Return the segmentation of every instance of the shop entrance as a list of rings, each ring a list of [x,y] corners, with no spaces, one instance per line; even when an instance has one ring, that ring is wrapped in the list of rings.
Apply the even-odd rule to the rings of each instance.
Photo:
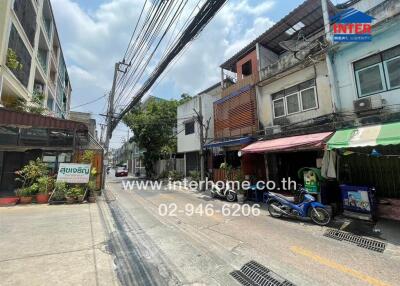
[[[275,181],[278,186],[282,187],[281,183],[283,178],[287,179],[290,178],[298,183],[304,183],[298,177],[298,170],[304,167],[317,167],[317,159],[322,157],[321,151],[302,151],[300,152],[296,152],[274,153],[267,154],[268,174],[269,180]]]

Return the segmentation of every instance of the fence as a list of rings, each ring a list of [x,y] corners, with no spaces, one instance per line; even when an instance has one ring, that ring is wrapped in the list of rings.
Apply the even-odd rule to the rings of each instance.
[[[164,159],[156,162],[155,167],[155,172],[157,176],[159,176],[163,173],[170,171],[176,171],[179,173],[184,174],[185,172],[185,166],[184,159]]]

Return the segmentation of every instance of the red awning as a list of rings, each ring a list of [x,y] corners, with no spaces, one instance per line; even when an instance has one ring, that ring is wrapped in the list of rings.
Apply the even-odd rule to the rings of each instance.
[[[262,153],[282,151],[306,150],[309,149],[317,149],[322,148],[327,140],[332,134],[334,132],[325,132],[323,133],[309,134],[305,135],[289,137],[282,138],[262,141],[259,141],[249,145],[241,150],[244,153]]]

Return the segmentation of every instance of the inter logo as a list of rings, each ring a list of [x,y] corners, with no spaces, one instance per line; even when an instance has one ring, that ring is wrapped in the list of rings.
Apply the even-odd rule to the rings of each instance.
[[[366,14],[355,9],[351,8],[346,10],[339,14],[334,16],[330,21],[334,22],[333,27],[333,34],[334,32],[333,41],[336,42],[368,42],[372,40],[372,35],[371,24],[374,18]]]

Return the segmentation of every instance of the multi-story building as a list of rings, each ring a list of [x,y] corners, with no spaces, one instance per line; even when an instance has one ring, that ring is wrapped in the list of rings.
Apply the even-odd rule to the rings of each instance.
[[[258,116],[260,131],[259,135],[263,138],[281,140],[260,149],[260,141],[244,149],[244,153],[264,155],[268,178],[278,182],[287,177],[296,178],[298,170],[303,167],[317,167],[319,160],[323,155],[323,144],[307,144],[310,142],[300,142],[300,146],[291,146],[291,142],[299,141],[299,137],[292,137],[306,134],[318,141],[326,138],[332,134],[332,125],[326,126],[325,123],[330,121],[333,111],[333,103],[326,56],[327,40],[326,42],[322,6],[320,0],[307,0],[274,25],[255,40],[256,51],[259,62],[259,81],[257,85],[257,96]],[[339,10],[328,0],[328,16],[333,17]]]
[[[50,0],[1,0],[0,5],[0,84],[1,104],[5,107],[12,106],[16,101],[23,99],[29,104],[35,96],[39,96],[43,99],[42,103],[47,110],[47,114],[61,118],[68,118],[71,98],[71,85],[61,47]]]
[[[214,136],[214,124],[213,103],[221,98],[221,84],[218,83],[199,93],[188,101],[177,107],[177,150],[178,154],[184,154],[185,170],[185,176],[188,176],[190,171],[200,171],[200,152],[201,148],[200,133],[200,128],[203,128],[203,132],[204,140],[207,139],[205,143],[210,142]],[[197,117],[199,114],[203,119],[203,126],[201,126]]]
[[[227,176],[226,170],[220,168],[221,164],[229,165],[232,169],[231,175],[236,176],[237,172],[243,171],[247,173],[250,162],[250,155],[240,158],[238,151],[249,143],[253,141],[259,129],[258,122],[257,113],[256,90],[255,85],[258,81],[259,63],[257,56],[256,46],[255,41],[248,46],[240,51],[221,65],[221,98],[213,103],[214,114],[214,140],[205,146],[211,153],[209,164],[209,169],[212,169],[212,173],[214,180],[225,180]],[[257,165],[257,159],[251,160],[253,164]]]

